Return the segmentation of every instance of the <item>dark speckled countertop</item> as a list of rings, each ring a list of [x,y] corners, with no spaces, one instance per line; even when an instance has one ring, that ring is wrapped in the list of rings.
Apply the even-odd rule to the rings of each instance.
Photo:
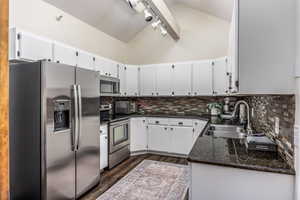
[[[295,175],[295,170],[290,167],[277,153],[264,152],[256,151],[248,152],[244,144],[244,140],[238,139],[234,139],[215,137],[211,135],[207,135],[207,128],[196,141],[188,157],[188,161],[191,162],[218,165],[245,169],[261,171]]]
[[[289,167],[289,165],[278,155],[273,153],[257,152],[247,152],[246,148],[242,140],[238,139],[218,138],[212,136],[207,134],[210,124],[236,124],[236,122],[228,120],[224,121],[217,117],[213,117],[209,115],[178,115],[156,114],[133,114],[129,115],[120,115],[109,121],[110,123],[135,117],[151,117],[174,118],[197,119],[208,121],[206,127],[200,135],[196,141],[188,157],[188,162],[193,162],[225,166],[237,168],[270,172],[294,175],[295,174],[295,170]]]

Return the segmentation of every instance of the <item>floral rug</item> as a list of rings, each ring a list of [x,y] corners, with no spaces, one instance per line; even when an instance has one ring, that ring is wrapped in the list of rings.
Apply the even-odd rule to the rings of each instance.
[[[97,200],[184,200],[187,194],[189,183],[189,170],[188,166],[155,161],[145,160],[141,163],[118,182],[114,185],[107,191],[97,198]]]

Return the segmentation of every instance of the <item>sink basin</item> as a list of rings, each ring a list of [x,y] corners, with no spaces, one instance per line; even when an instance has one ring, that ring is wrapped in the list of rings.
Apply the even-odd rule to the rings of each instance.
[[[241,139],[245,138],[247,134],[244,131],[242,126],[228,125],[216,125],[212,124],[210,127],[210,131],[212,135],[213,134],[214,137],[230,138],[237,139]]]

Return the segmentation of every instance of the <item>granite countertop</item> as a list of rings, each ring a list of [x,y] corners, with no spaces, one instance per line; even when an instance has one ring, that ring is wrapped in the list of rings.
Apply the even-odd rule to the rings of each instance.
[[[150,117],[173,118],[196,119],[207,121],[207,124],[198,138],[195,143],[188,157],[188,162],[196,162],[200,163],[218,165],[245,169],[262,171],[279,173],[286,174],[295,175],[295,170],[290,167],[278,154],[266,152],[247,152],[245,145],[240,139],[218,138],[212,136],[207,134],[210,124],[219,124],[238,125],[238,122],[229,120],[221,120],[220,118],[211,116],[207,114],[197,115],[186,115],[152,114],[131,114],[129,115],[124,115],[114,116],[114,119],[110,120],[109,123],[116,122],[121,120],[125,120],[136,117]]]
[[[239,139],[235,139],[215,137],[207,134],[209,128],[206,128],[200,136],[196,141],[188,157],[188,161],[191,162],[218,165],[245,169],[261,171],[279,173],[284,174],[295,175],[295,170],[290,167],[277,153],[255,151],[247,152],[244,142],[244,140]],[[207,127],[209,126],[208,122]]]

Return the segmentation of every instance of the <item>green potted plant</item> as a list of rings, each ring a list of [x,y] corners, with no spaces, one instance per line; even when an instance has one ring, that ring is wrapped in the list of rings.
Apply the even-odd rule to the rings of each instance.
[[[216,116],[221,114],[222,110],[222,104],[214,102],[215,103],[209,103],[207,106],[210,111],[211,115]]]

